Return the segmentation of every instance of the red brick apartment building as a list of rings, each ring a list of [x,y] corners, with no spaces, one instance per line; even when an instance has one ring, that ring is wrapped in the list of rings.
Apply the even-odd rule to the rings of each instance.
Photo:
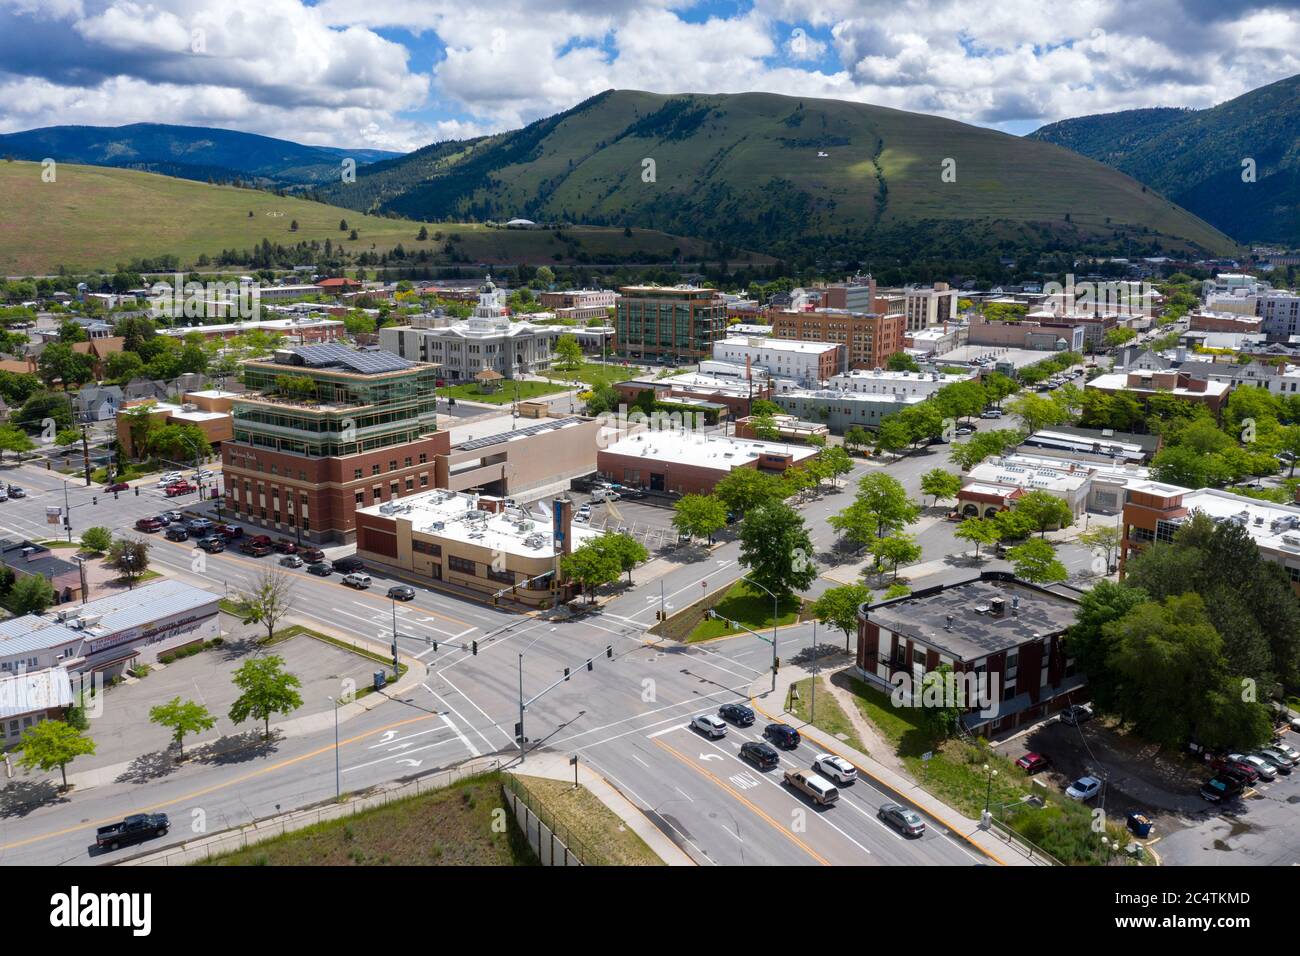
[[[906,318],[904,313],[882,314],[829,309],[810,311],[770,311],[767,318],[773,327],[773,337],[778,338],[843,344],[847,349],[850,368],[884,368],[889,357],[904,349]]]
[[[1081,699],[1085,676],[1075,671],[1062,637],[1074,622],[1078,602],[1062,594],[1017,579],[1009,572],[987,571],[964,581],[922,589],[902,598],[859,607],[856,669],[864,680],[892,694],[903,679],[919,691],[924,675],[948,664],[959,683],[980,691],[981,704],[964,707],[963,724],[969,732],[991,737],[1034,722]]]

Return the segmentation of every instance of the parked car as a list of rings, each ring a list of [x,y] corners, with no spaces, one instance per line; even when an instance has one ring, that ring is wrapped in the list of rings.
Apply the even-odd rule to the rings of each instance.
[[[203,481],[212,479],[215,475],[211,470],[202,469],[195,472],[192,477],[196,481]]]
[[[96,844],[99,849],[115,850],[123,845],[168,834],[169,826],[169,817],[163,813],[156,814],[136,814],[128,816],[120,822],[97,828],[96,834]]]
[[[387,595],[391,600],[409,601],[414,599],[416,593],[414,588],[408,585],[394,585],[388,589]]]
[[[769,745],[761,742],[747,741],[741,745],[740,756],[752,763],[761,770],[772,769],[779,765],[779,753]]]
[[[743,704],[735,703],[727,703],[719,706],[719,716],[738,726],[745,727],[751,726],[755,721],[755,714],[753,710]]]
[[[185,481],[181,481],[171,485],[165,489],[165,495],[170,498],[195,492],[197,490],[196,486],[192,485]]]
[[[153,533],[160,530],[165,526],[158,518],[144,517],[137,520],[134,525],[135,530],[146,533]]]
[[[325,560],[325,555],[323,551],[317,548],[300,548],[298,553],[306,563],[317,563]]]
[[[1014,763],[1028,774],[1032,775],[1047,768],[1050,764],[1049,758],[1045,755],[1034,752],[1029,752],[1024,755]]]
[[[225,524],[216,526],[215,531],[227,541],[234,540],[242,537],[244,533],[242,527]]]
[[[331,576],[333,572],[332,566],[327,561],[310,564],[307,568],[308,573],[318,576],[325,577]]]
[[[361,559],[354,556],[343,557],[332,562],[333,569],[341,573],[349,573],[364,571],[364,563]]]
[[[1077,726],[1093,718],[1094,714],[1091,705],[1087,704],[1077,704],[1069,707],[1060,713],[1060,721],[1073,726]]]
[[[12,484],[7,486],[8,497],[16,499],[21,499],[26,497],[25,491],[22,487],[13,485]]]
[[[621,497],[619,492],[606,488],[598,488],[591,493],[591,500],[598,502],[618,501]]]
[[[816,756],[813,761],[813,769],[825,777],[842,785],[854,783],[857,778],[857,768],[845,759],[837,755],[824,753]]]
[[[297,554],[286,554],[280,558],[279,563],[282,567],[297,568],[303,566],[303,560]]]
[[[1252,784],[1261,778],[1259,772],[1253,765],[1243,760],[1226,757],[1215,759],[1210,766],[1216,771],[1233,771],[1241,774],[1246,778],[1247,782]]]
[[[1276,750],[1286,756],[1291,758],[1293,763],[1300,762],[1300,751],[1286,743],[1276,739],[1272,744],[1270,744],[1268,749]]]
[[[701,714],[694,717],[691,721],[690,726],[699,732],[712,739],[717,739],[725,736],[727,732],[727,725],[719,718],[712,714]]]
[[[1242,788],[1237,782],[1216,776],[1202,785],[1199,791],[1201,797],[1209,802],[1218,803],[1227,801],[1240,794]]]
[[[265,556],[273,552],[270,545],[250,539],[243,544],[240,549],[241,553],[258,558]]]
[[[995,409],[988,409],[981,413],[981,418],[987,420],[1000,419],[1003,415],[1002,411]]]
[[[924,834],[926,827],[924,820],[915,811],[897,804],[886,803],[878,811],[878,818],[898,830],[906,836],[913,837],[920,837]]]
[[[785,770],[784,779],[787,784],[804,794],[820,806],[830,806],[838,800],[839,794],[837,788],[826,779],[811,771],[800,769]]]
[[[1277,772],[1286,775],[1290,775],[1294,766],[1294,762],[1278,751],[1269,748],[1258,751],[1257,755],[1273,766]]]
[[[181,472],[175,471],[170,471],[159,476],[158,483],[158,488],[164,488],[176,482],[183,480],[184,477]]]
[[[372,582],[370,576],[366,574],[353,572],[345,575],[343,579],[343,583],[349,586],[360,590],[369,588]]]
[[[1092,776],[1085,776],[1076,780],[1068,786],[1064,794],[1072,799],[1082,801],[1090,800],[1100,792],[1102,785],[1102,780]]]
[[[166,529],[164,536],[167,540],[175,541],[179,542],[188,540],[189,533],[184,526],[177,524],[173,524]]]
[[[181,512],[174,510],[170,510],[162,513],[159,517],[167,519],[170,522],[178,522],[184,520]]]
[[[797,730],[788,724],[780,723],[771,723],[764,728],[763,736],[779,747],[786,749],[793,749],[799,745],[801,738]]]
[[[287,555],[296,554],[298,549],[296,544],[288,539],[282,538],[277,540],[273,544],[273,549],[278,553]]]
[[[213,535],[200,539],[197,546],[209,553],[222,553],[225,549],[225,539],[218,535]]]
[[[116,482],[104,486],[104,491],[108,493],[114,493],[129,490],[130,486],[127,482]]]
[[[200,536],[205,536],[213,532],[215,526],[213,522],[206,518],[196,518],[188,521],[186,527],[192,534]]]
[[[1262,779],[1268,782],[1275,780],[1277,775],[1277,770],[1271,763],[1260,756],[1252,754],[1229,754],[1230,759],[1244,762],[1254,768]]]
[[[164,513],[157,516],[156,519],[163,527],[167,527],[172,523],[172,519],[168,513]]]

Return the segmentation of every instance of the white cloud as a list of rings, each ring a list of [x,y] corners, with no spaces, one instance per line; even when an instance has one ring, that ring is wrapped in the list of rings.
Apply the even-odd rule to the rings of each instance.
[[[766,91],[841,98],[939,114],[989,125],[1033,125],[1069,116],[1153,105],[1206,106],[1300,71],[1300,20],[1291,4],[1232,0],[1146,0],[1141,18],[1122,0],[756,0],[742,11],[701,18],[695,0],[373,0],[221,0],[0,0],[0,127],[8,129],[73,122],[122,123],[144,119],[231,126],[304,141],[406,148],[517,127],[611,87],[668,92]],[[431,71],[416,71],[399,37],[412,35]],[[839,68],[822,67],[831,54]]]

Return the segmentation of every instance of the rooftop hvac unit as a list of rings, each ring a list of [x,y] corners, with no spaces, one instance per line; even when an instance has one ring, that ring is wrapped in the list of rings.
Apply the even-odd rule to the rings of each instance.
[[[79,621],[82,628],[92,628],[96,626],[103,620],[103,614],[90,614],[79,617]]]
[[[57,611],[56,614],[57,619],[61,622],[66,622],[78,616],[79,612],[77,608],[65,608]]]
[[[430,526],[430,530],[435,531],[440,531],[444,530],[445,526],[445,522],[441,521],[434,521]]]

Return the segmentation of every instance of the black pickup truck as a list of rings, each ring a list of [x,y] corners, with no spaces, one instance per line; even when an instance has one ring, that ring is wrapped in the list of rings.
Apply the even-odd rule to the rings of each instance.
[[[123,845],[165,835],[169,829],[169,820],[167,814],[137,814],[128,816],[121,822],[98,828],[96,836],[96,844],[99,849],[114,850]]]

